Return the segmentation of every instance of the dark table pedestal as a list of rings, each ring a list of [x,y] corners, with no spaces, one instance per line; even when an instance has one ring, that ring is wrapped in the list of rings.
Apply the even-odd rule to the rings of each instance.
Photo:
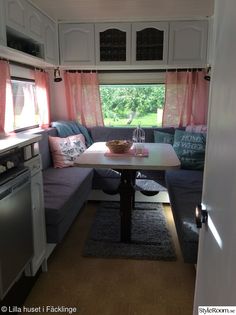
[[[131,242],[131,229],[132,225],[131,221],[132,211],[134,204],[135,190],[135,186],[136,170],[122,170],[121,175],[121,179],[119,187],[120,199],[120,206],[121,228],[121,242],[127,243]]]

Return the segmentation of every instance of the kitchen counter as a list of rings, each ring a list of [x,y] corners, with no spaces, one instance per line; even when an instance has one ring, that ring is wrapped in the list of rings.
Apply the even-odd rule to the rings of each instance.
[[[31,134],[31,135],[24,133],[18,133],[16,134],[8,135],[1,138],[0,139],[0,154],[12,149],[17,148],[25,147],[26,146],[39,141],[41,138],[41,136],[36,134]]]

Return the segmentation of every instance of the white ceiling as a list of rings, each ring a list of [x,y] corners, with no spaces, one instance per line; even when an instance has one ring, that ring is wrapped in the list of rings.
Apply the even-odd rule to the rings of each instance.
[[[213,15],[214,5],[214,0],[31,0],[31,2],[41,9],[51,17],[56,20],[61,21],[81,22],[116,21],[145,21],[171,19],[175,18],[177,19],[200,18]]]

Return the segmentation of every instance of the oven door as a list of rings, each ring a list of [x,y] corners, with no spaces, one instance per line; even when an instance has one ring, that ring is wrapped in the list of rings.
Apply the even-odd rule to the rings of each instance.
[[[26,265],[31,259],[33,255],[33,245],[32,222],[31,202],[30,181],[30,172],[26,169],[18,174],[11,175],[10,181],[5,180],[3,185],[0,185],[0,298],[2,299],[17,279],[20,276]]]

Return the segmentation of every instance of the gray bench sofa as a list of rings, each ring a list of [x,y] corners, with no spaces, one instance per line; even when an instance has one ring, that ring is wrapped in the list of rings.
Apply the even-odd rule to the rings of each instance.
[[[173,215],[177,232],[182,253],[185,263],[197,263],[198,241],[198,231],[196,227],[195,220],[195,206],[201,203],[202,190],[203,178],[203,171],[191,170],[186,170],[182,169],[180,170],[176,170],[166,171],[165,178]]]
[[[47,241],[49,243],[57,243],[61,242],[64,236],[82,207],[87,200],[92,187],[93,169],[76,167],[57,169],[53,168],[53,164],[50,151],[48,136],[58,136],[55,128],[50,128],[40,132],[42,138],[39,144],[39,149],[42,157],[43,175],[44,195]]]
[[[41,132],[42,138],[40,142],[40,152],[42,156],[45,206],[47,238],[48,243],[57,243],[61,241],[68,230],[73,221],[88,198],[91,189],[103,190],[109,193],[116,193],[119,184],[120,176],[119,172],[108,169],[89,169],[76,167],[60,169],[54,169],[49,148],[48,136],[57,136],[57,132],[55,128],[50,128]],[[167,187],[180,244],[185,262],[192,263],[196,263],[197,257],[198,233],[195,227],[195,206],[201,202],[203,171],[198,171],[184,170],[180,169],[175,171],[149,171],[138,173],[136,183],[137,189],[143,191],[143,193],[156,193],[158,189]],[[101,127],[94,127],[89,129],[93,141],[106,141],[114,139],[132,139],[133,128]],[[175,128],[145,128],[146,142],[154,142],[154,130],[159,130],[174,134]]]

